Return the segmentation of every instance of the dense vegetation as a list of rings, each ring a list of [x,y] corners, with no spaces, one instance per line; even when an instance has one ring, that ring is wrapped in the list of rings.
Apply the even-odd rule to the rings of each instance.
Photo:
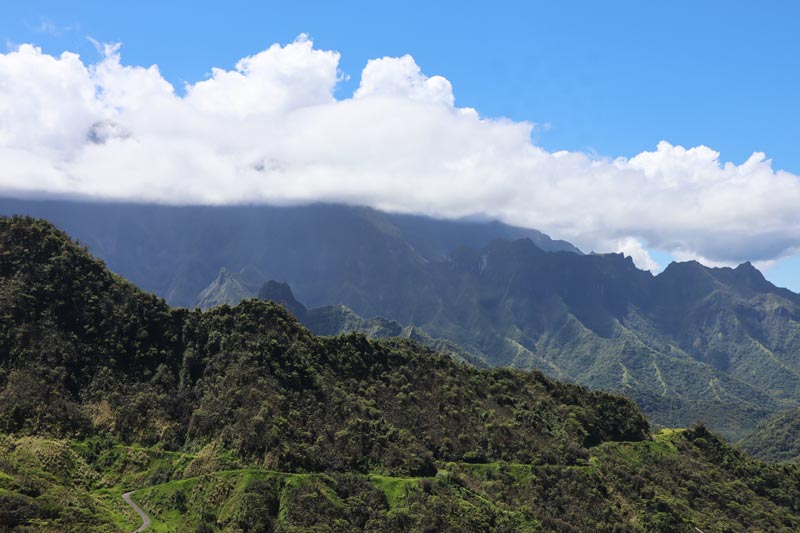
[[[800,462],[800,409],[796,409],[773,416],[761,424],[753,432],[740,441],[739,445],[754,456],[764,460],[780,462]]]
[[[266,279],[288,281],[300,301],[315,309],[316,325],[334,331],[364,331],[378,337],[397,323],[403,334],[482,366],[510,366],[543,371],[546,375],[598,389],[625,393],[636,400],[657,426],[685,426],[699,419],[736,441],[770,415],[797,407],[800,397],[800,295],[770,285],[751,264],[715,270],[693,262],[673,264],[657,276],[639,270],[622,255],[583,255],[568,243],[553,241],[541,233],[492,223],[445,221],[396,215],[363,208],[326,205],[295,207],[181,207],[89,204],[0,200],[0,212],[36,213],[56,221],[108,262],[110,268],[177,305],[209,307],[254,296]]]
[[[152,518],[155,531],[300,532],[416,531],[421,532],[626,532],[696,533],[695,526],[705,532],[796,531],[800,524],[800,471],[796,468],[753,462],[701,427],[692,430],[663,432],[651,440],[624,443],[608,442],[590,449],[587,457],[573,465],[451,462],[439,464],[435,474],[418,477],[342,472],[312,473],[282,472],[242,464],[229,456],[220,456],[206,449],[194,454],[116,445],[99,438],[77,443],[37,437],[0,438],[0,523],[22,531],[132,531],[139,523],[118,497],[126,489],[143,486],[134,496]],[[25,522],[37,524],[26,530]]]
[[[539,373],[508,369],[478,370],[405,339],[370,340],[359,334],[336,337],[314,337],[278,304],[254,300],[205,312],[171,308],[115,275],[49,223],[27,218],[0,218],[0,435],[0,525],[19,531],[122,531],[134,529],[137,521],[118,496],[131,488],[160,531],[687,531],[793,531],[800,527],[800,472],[796,468],[764,464],[748,459],[702,427],[650,436],[645,418],[629,399],[550,380]]]

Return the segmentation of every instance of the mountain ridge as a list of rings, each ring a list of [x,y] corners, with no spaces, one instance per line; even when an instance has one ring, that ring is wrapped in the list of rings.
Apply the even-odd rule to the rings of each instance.
[[[433,338],[414,326],[403,326],[396,321],[380,317],[363,318],[347,307],[341,304],[308,309],[294,297],[291,288],[287,283],[269,280],[262,286],[257,295],[258,299],[272,301],[284,307],[297,318],[300,323],[316,335],[325,336],[335,336],[354,333],[362,334],[371,339],[381,339],[394,337],[412,340],[451,357],[457,361],[468,363],[479,368],[485,368],[489,366],[480,354],[469,351],[447,339]]]
[[[468,225],[417,218],[405,219],[368,209],[326,205],[289,208],[198,209],[137,206],[125,208],[96,206],[83,214],[75,205],[38,203],[38,210],[50,209],[87,231],[114,271],[121,265],[150,282],[141,285],[174,302],[180,293],[193,305],[202,290],[209,289],[202,307],[226,300],[226,291],[239,298],[244,281],[240,272],[257,271],[262,278],[288,281],[297,298],[310,308],[343,305],[360,317],[382,317],[427,338],[452,342],[488,365],[538,369],[556,378],[633,396],[660,427],[686,426],[699,418],[736,441],[770,415],[800,405],[800,296],[771,284],[751,265],[714,269],[695,263],[674,263],[655,277],[621,254],[581,254],[564,251],[543,252],[533,241],[537,234],[500,225]],[[31,205],[0,201],[0,210]],[[221,267],[227,268],[227,281],[218,284]],[[256,296],[257,287],[250,284],[247,296]]]
[[[480,246],[496,237],[529,237],[544,247],[582,253],[566,241],[555,241],[538,231],[494,223],[442,220],[413,215],[396,215],[365,207],[325,204],[290,206],[247,205],[235,206],[172,206],[147,204],[83,202],[0,198],[0,214],[33,216],[48,219],[88,246],[114,270],[145,289],[161,295],[172,305],[188,307],[196,304],[199,295],[218,275],[222,266],[232,273],[251,268],[263,273],[257,288],[268,279],[286,279],[292,276],[303,276],[308,287],[299,287],[299,296],[311,306],[326,305],[334,294],[325,288],[329,281],[339,282],[344,269],[358,268],[357,259],[364,245],[376,246],[387,257],[402,257],[411,264],[427,262],[446,255],[451,244]],[[409,240],[403,231],[420,230]],[[319,258],[314,262],[304,261],[312,254]]]

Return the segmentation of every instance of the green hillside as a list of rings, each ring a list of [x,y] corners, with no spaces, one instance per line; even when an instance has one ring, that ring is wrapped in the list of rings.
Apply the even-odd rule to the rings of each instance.
[[[245,466],[209,447],[194,455],[114,444],[98,439],[74,442],[37,437],[4,438],[0,444],[0,523],[19,531],[132,531],[140,523],[119,496],[131,487],[140,487],[133,496],[153,520],[153,531],[344,532],[458,531],[477,532],[525,532],[642,531],[695,533],[695,526],[706,532],[745,531],[794,531],[800,524],[796,502],[800,491],[800,471],[751,461],[702,428],[661,432],[651,440],[624,443],[610,442],[589,449],[586,458],[570,466],[555,463],[543,464],[451,462],[439,464],[436,472],[423,477],[345,472],[281,472],[255,465]]]
[[[795,409],[787,412],[780,413],[763,422],[752,432],[739,442],[740,446],[755,457],[768,461],[800,463],[800,409]]]
[[[251,300],[205,312],[171,308],[118,277],[47,222],[25,218],[1,218],[0,223],[0,495],[0,524],[13,531],[131,531],[139,522],[119,496],[129,489],[154,521],[154,531],[687,531],[792,531],[800,528],[800,470],[750,460],[701,426],[691,430],[662,432],[652,437],[642,413],[628,399],[552,381],[539,373],[510,369],[478,370],[404,339],[367,340],[363,335],[315,337],[277,304]]]

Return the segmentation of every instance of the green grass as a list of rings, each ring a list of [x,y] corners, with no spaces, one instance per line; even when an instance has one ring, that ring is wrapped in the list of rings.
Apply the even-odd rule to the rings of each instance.
[[[374,474],[370,474],[369,478],[372,483],[384,493],[390,509],[395,509],[403,504],[409,492],[417,489],[421,478],[400,478]]]
[[[238,531],[254,495],[269,493],[276,505],[269,515],[281,532],[358,530],[352,512],[381,517],[380,528],[393,527],[390,522],[423,519],[432,528],[440,515],[464,530],[483,530],[489,520],[510,530],[537,531],[542,525],[541,508],[552,504],[542,496],[542,483],[558,483],[548,497],[562,500],[547,512],[558,514],[561,505],[596,505],[610,523],[621,520],[640,525],[654,517],[666,520],[674,512],[705,529],[716,519],[735,530],[741,522],[730,518],[740,511],[747,514],[758,508],[761,518],[774,525],[791,518],[773,504],[759,498],[745,482],[732,477],[703,457],[725,447],[710,436],[687,435],[687,430],[664,429],[643,442],[611,442],[592,448],[590,458],[572,465],[493,462],[482,464],[455,462],[438,465],[438,474],[432,478],[387,476],[383,474],[289,473],[253,467],[220,471],[143,486],[134,492],[133,499],[151,516],[153,533],[174,533],[192,531],[205,522],[221,532]],[[36,500],[58,502],[75,523],[71,526],[42,522],[41,531],[130,532],[141,524],[138,516],[121,499],[122,492],[137,488],[128,483],[152,478],[153,473],[168,466],[178,476],[194,459],[195,455],[113,445],[99,455],[108,469],[86,477],[86,466],[72,453],[89,453],[92,449],[79,443],[66,446],[64,441],[17,439],[15,452],[5,454],[10,470],[0,472],[0,496],[21,502],[31,499],[17,492],[23,472],[46,491]],[[691,491],[695,491],[708,486],[728,507],[724,514],[715,510],[717,503],[694,501],[703,508],[689,506]],[[643,507],[642,495],[626,485],[634,474],[649,495]],[[675,468],[679,461],[688,462],[677,477],[666,476],[662,467]],[[90,487],[84,484],[65,485],[69,475],[76,475],[78,480],[94,479]],[[37,463],[37,456],[56,469],[52,471]]]
[[[235,470],[221,471],[164,483],[144,488],[135,492],[133,497],[151,517],[154,532],[174,532],[181,531],[190,526],[195,527],[199,524],[203,513],[212,513],[217,522],[227,523],[233,520],[241,504],[248,487],[256,480],[277,480],[286,490],[291,491],[326,478],[325,474],[297,474],[273,471],[256,468],[247,468]],[[175,507],[176,493],[182,493],[187,500],[186,509],[182,512]],[[329,488],[325,493],[339,508],[344,505]]]
[[[141,525],[141,518],[134,512],[132,508],[125,503],[122,498],[123,491],[118,489],[100,489],[92,491],[91,495],[98,507],[101,508],[106,515],[118,530],[123,531],[133,531]]]

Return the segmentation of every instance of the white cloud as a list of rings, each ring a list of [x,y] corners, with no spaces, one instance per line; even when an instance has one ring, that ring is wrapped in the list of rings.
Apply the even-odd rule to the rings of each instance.
[[[65,195],[173,203],[295,203],[319,200],[365,204],[385,209],[453,217],[482,214],[542,230],[592,251],[623,251],[644,268],[656,268],[642,244],[683,257],[702,257],[712,262],[771,261],[796,251],[800,244],[800,177],[775,169],[761,152],[739,165],[721,162],[718,153],[704,146],[687,149],[664,142],[630,159],[611,159],[575,152],[550,153],[531,143],[532,123],[483,118],[473,109],[456,107],[451,82],[440,76],[425,76],[410,56],[369,60],[353,98],[336,99],[333,92],[341,78],[338,52],[317,50],[304,35],[286,46],[276,45],[238,62],[233,70],[213,69],[208,79],[189,85],[181,97],[155,67],[125,66],[116,45],[102,47],[103,58],[93,65],[68,52],[54,58],[27,44],[0,57],[0,193]]]
[[[29,45],[21,45],[16,51],[0,55],[0,147],[12,147],[33,151],[52,150],[73,152],[80,149],[84,141],[84,132],[103,111],[102,104],[96,99],[96,86],[89,71],[81,61],[78,55],[66,52],[58,58],[43,54],[40,50]],[[51,166],[56,162],[51,159],[42,159],[42,165]],[[5,166],[3,177],[16,169]]]
[[[304,107],[332,103],[333,99],[332,93],[338,79],[338,64],[340,56],[337,52],[314,50],[313,44],[305,35],[301,35],[293,44],[283,47],[276,44],[261,53],[240,60],[233,71],[214,68],[210,79],[187,87],[187,102],[202,112],[244,118],[267,113],[283,112]]]
[[[417,102],[442,105],[450,107],[454,106],[454,98],[451,84],[447,79],[440,76],[428,77],[422,74],[421,70],[410,55],[406,55],[400,58],[387,57],[370,60],[363,70],[359,87],[355,93],[355,98],[360,98],[374,96],[384,96],[407,99]]]

